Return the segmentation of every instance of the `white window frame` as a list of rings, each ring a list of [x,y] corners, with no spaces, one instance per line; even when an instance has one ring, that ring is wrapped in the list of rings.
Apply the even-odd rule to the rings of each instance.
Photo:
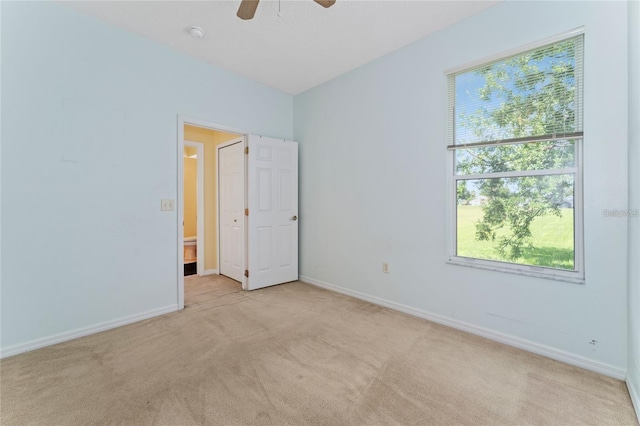
[[[557,169],[519,171],[462,175],[456,175],[456,149],[447,148],[447,180],[449,199],[447,206],[447,216],[449,221],[448,232],[448,256],[447,263],[457,265],[514,274],[530,276],[573,283],[584,284],[585,280],[584,256],[583,199],[583,164],[582,155],[584,139],[584,134],[573,137],[554,137],[546,140],[567,139],[574,139],[575,166]],[[571,173],[574,177],[574,270],[568,270],[485,259],[457,256],[457,181],[463,180],[535,176],[547,176]],[[584,28],[582,27],[531,44],[445,71],[448,80],[451,75],[470,70],[479,66],[507,58],[557,42],[584,34]],[[452,127],[453,120],[449,120],[447,141],[453,140]],[[448,115],[453,113],[449,94],[447,101]],[[500,145],[500,140],[486,145]],[[512,140],[506,144],[511,145],[518,142]],[[583,81],[579,81],[575,84],[583,86]],[[527,143],[526,137],[520,143]]]

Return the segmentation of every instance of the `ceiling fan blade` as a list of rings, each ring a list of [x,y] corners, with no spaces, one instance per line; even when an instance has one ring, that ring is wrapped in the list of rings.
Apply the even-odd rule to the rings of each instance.
[[[242,0],[237,13],[238,17],[244,20],[249,20],[253,18],[255,14],[256,10],[258,6],[259,0]]]
[[[313,0],[317,3],[326,8],[327,8],[333,5],[336,1],[337,0]]]

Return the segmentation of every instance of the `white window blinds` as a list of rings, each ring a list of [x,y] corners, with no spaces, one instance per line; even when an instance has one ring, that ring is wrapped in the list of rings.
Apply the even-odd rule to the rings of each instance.
[[[582,137],[583,85],[583,34],[555,42],[505,58],[490,62],[448,75],[449,110],[448,115],[449,150],[464,147],[540,141],[555,139],[573,139]]]

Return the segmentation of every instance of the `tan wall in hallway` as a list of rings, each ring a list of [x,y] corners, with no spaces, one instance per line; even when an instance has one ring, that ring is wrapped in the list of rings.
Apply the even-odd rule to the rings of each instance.
[[[216,204],[217,194],[217,179],[216,146],[233,139],[241,137],[242,135],[207,129],[190,125],[184,125],[184,139],[189,141],[200,142],[204,144],[204,198],[205,210],[204,214],[205,240],[205,270],[218,269],[217,258],[217,208]]]
[[[184,165],[184,236],[188,237],[197,235],[197,159],[193,158],[183,157]]]

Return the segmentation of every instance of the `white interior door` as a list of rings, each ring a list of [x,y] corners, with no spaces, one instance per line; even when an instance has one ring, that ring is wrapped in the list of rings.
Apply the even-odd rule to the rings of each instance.
[[[286,141],[252,135],[248,136],[247,170],[248,182],[247,202],[249,211],[248,220],[248,266],[247,289],[251,290],[297,280],[298,273],[298,142]]]
[[[244,151],[242,139],[236,143],[218,149],[219,191],[219,213],[220,251],[219,255],[220,261],[220,273],[242,283],[243,276],[244,236],[245,227],[244,216],[245,190]]]

